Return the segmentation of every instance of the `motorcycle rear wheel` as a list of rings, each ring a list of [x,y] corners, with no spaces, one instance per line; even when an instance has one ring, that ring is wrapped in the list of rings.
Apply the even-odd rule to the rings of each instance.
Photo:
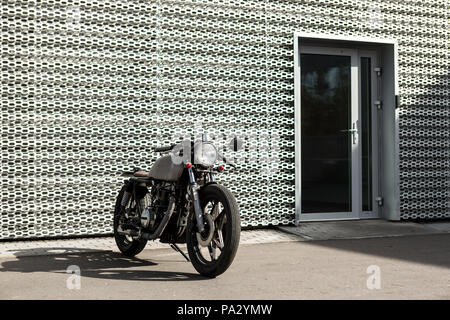
[[[197,234],[197,226],[194,214],[191,214],[187,226],[186,237],[187,247],[190,259],[195,269],[202,275],[213,278],[221,274],[226,271],[233,261],[238,249],[241,229],[240,224],[240,218],[238,205],[232,193],[226,188],[218,184],[211,184],[203,188],[200,193],[200,202],[204,216],[205,230],[209,229],[206,214],[210,214],[212,218],[209,223],[214,223],[214,230],[213,237],[210,243],[207,247],[202,246],[199,242],[200,235]]]
[[[122,198],[125,191],[125,186],[120,191],[117,197],[115,206],[114,217],[114,235],[115,241],[120,251],[125,255],[129,257],[133,257],[141,252],[145,247],[148,241],[144,239],[139,240],[133,239],[131,237],[118,233],[117,231],[122,214],[121,209],[122,211],[121,204]],[[129,206],[133,200],[131,197],[125,207]]]

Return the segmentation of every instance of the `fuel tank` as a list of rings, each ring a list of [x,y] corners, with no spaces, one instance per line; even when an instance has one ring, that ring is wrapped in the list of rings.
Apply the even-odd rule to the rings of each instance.
[[[168,155],[159,158],[156,160],[149,172],[149,176],[156,180],[173,181],[177,181],[181,176],[184,168],[183,164],[174,164],[170,155]]]

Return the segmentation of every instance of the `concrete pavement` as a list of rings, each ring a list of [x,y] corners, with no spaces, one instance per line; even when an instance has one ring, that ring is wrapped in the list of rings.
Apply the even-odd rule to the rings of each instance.
[[[129,259],[114,251],[84,252],[80,250],[66,254],[54,255],[10,257],[0,258],[0,299],[7,299],[381,299],[450,299],[450,234],[430,234],[399,237],[360,239],[286,242],[241,245],[234,262],[228,271],[215,279],[207,279],[198,275],[190,263],[186,262],[179,254],[170,249],[158,249],[144,250],[137,258]],[[80,289],[68,289],[67,281],[72,275],[65,272],[70,265],[79,266],[81,272]],[[379,278],[380,289],[373,288],[377,283]]]

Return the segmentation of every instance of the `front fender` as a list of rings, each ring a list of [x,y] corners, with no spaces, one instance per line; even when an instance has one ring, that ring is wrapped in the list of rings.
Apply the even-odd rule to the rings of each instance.
[[[206,183],[200,187],[199,191],[201,191],[208,186],[212,184],[217,184],[217,182],[215,181],[211,181]]]

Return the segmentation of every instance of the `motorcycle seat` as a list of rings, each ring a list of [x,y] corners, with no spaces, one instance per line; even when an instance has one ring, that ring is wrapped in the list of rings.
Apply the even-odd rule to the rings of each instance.
[[[142,170],[140,170],[135,172],[134,171],[133,176],[138,177],[150,177],[150,172]]]

